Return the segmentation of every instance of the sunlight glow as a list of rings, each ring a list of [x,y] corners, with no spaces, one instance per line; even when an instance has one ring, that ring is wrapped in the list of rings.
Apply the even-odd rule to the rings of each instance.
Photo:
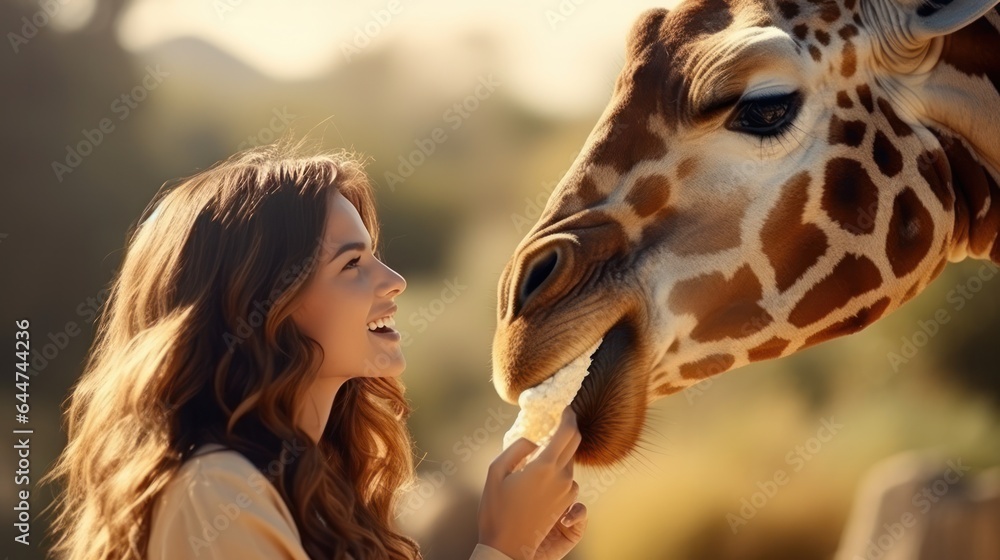
[[[316,77],[365,54],[395,44],[420,74],[448,80],[448,76],[478,71],[479,66],[466,68],[450,66],[463,58],[454,51],[462,49],[461,38],[482,36],[494,40],[498,52],[491,68],[498,70],[497,79],[509,87],[509,93],[539,111],[568,116],[591,112],[604,106],[623,60],[625,35],[640,12],[660,4],[645,0],[631,0],[615,3],[583,0],[486,2],[480,1],[435,0],[413,3],[406,0],[386,0],[354,3],[301,0],[280,3],[251,0],[136,0],[122,16],[117,32],[122,46],[135,53],[185,36],[203,40],[266,75],[281,80],[302,80]]]

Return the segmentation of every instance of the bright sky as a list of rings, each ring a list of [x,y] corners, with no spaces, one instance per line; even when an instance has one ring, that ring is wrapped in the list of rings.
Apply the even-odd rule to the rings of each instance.
[[[500,39],[502,80],[508,91],[536,109],[558,115],[573,116],[601,109],[609,98],[611,84],[621,65],[627,31],[642,10],[664,4],[646,0],[492,0],[367,0],[355,2],[316,0],[135,0],[121,19],[117,37],[129,51],[141,51],[176,37],[191,36],[203,39],[275,79],[293,80],[317,76],[349,61],[344,49],[356,45],[360,50],[375,49],[397,40],[406,45],[406,54],[445,80],[463,60],[461,43],[473,32],[485,32]]]

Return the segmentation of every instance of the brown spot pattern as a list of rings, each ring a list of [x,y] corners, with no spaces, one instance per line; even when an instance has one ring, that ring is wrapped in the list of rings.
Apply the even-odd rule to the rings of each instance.
[[[847,40],[859,34],[857,27],[851,24],[847,24],[838,31],[838,34],[842,39]]]
[[[822,30],[817,29],[814,34],[816,38],[821,44],[825,46],[829,45],[830,39],[830,34]]]
[[[860,146],[864,138],[866,130],[866,123],[859,120],[841,120],[835,113],[831,118],[828,135],[828,143],[832,145],[839,144],[844,144],[853,147]]]
[[[673,394],[683,390],[684,387],[678,386],[673,385],[669,383],[664,383],[666,384],[661,385],[655,389],[655,394],[659,396],[665,396]]]
[[[867,257],[848,253],[838,262],[831,273],[811,288],[794,307],[788,319],[796,327],[804,327],[820,320],[845,305],[852,299],[879,287],[882,281],[879,271],[875,264]]]
[[[791,341],[778,337],[773,337],[748,350],[748,359],[752,362],[780,357],[785,348],[786,348]]]
[[[991,176],[968,148],[961,138],[947,137],[942,140],[952,174],[952,185],[956,192],[955,209],[955,227],[953,231],[953,240],[960,242],[967,240],[970,251],[979,254],[989,250],[1000,227],[1000,189]],[[983,217],[978,217],[988,203],[989,207]],[[1000,245],[993,245],[993,253]]]
[[[933,240],[934,223],[930,214],[920,201],[914,190],[907,186],[895,197],[886,242],[886,253],[894,274],[898,277],[902,277],[914,270],[928,252]]]
[[[738,339],[757,332],[774,320],[758,303],[762,296],[762,285],[749,266],[745,264],[736,271],[731,279],[727,280],[721,272],[712,272],[679,282],[672,291],[667,302],[672,311],[678,314],[693,314],[698,321],[690,335],[693,340],[704,342],[714,341],[730,338]]]
[[[836,21],[840,18],[841,14],[840,10],[835,0],[826,0],[821,2],[820,9],[820,18],[827,23],[831,23]]]
[[[680,340],[679,338],[675,338],[675,339],[667,349],[667,353],[676,353],[680,346]]]
[[[993,45],[996,39],[997,31],[985,17],[981,17],[949,36],[941,52],[941,61],[951,65],[961,72],[968,75],[987,78],[992,84],[994,88],[1000,91],[1000,51],[985,45]]]
[[[948,260],[946,255],[941,258],[941,259],[935,267],[928,279],[928,281],[932,280],[938,276],[943,270],[949,261]]]
[[[814,45],[810,44],[808,47],[810,54],[814,61],[818,62],[821,61],[822,55],[820,50]]]
[[[667,70],[669,62],[653,56],[640,56],[641,46],[657,39],[662,17],[660,13],[648,12],[649,17],[633,26],[630,53],[617,80],[607,124],[609,128],[606,136],[597,143],[589,155],[591,163],[610,166],[621,175],[634,167],[638,161],[661,159],[668,152],[665,142],[646,125],[650,114],[663,110],[669,114],[672,108],[663,106],[662,100],[668,87]],[[728,7],[719,1],[720,6],[714,16],[720,19],[729,17]]]
[[[685,179],[694,173],[698,165],[698,159],[694,157],[686,157],[678,164],[677,171],[677,177],[681,180]]]
[[[734,365],[735,359],[731,354],[712,354],[700,360],[683,364],[679,367],[679,372],[684,379],[702,379],[725,372]]]
[[[855,333],[860,331],[880,318],[887,308],[891,300],[887,297],[883,297],[869,306],[863,308],[853,315],[835,323],[819,331],[808,337],[800,349],[804,348],[832,339]]]
[[[880,98],[876,101],[880,110],[885,116],[896,135],[900,137],[905,137],[913,132],[912,128],[898,117],[890,103],[883,98]]]
[[[918,169],[922,177],[929,185],[944,209],[951,209],[954,202],[954,194],[949,186],[951,173],[949,167],[947,157],[943,150],[939,149],[927,150],[921,153],[917,160]]]
[[[850,97],[846,91],[838,91],[836,98],[838,107],[849,109],[853,107],[853,103]]]
[[[794,35],[800,40],[804,40],[807,36],[809,29],[807,25],[803,24],[799,24],[794,26],[792,30]]]
[[[622,136],[612,141],[605,141],[596,147],[591,160],[598,164],[609,165],[619,173],[623,174],[633,167],[638,161],[657,159],[662,158],[666,153],[666,148],[662,140],[645,127],[638,127],[633,133]],[[632,117],[645,119],[645,115],[636,114]],[[650,107],[657,107],[653,103]]]
[[[666,176],[660,175],[650,175],[638,179],[626,197],[626,201],[632,205],[639,217],[646,218],[660,209],[666,204],[670,194],[670,184]]]
[[[580,199],[584,207],[589,207],[594,205],[605,198],[605,195],[598,190],[595,182],[591,176],[585,176],[580,183],[580,185],[577,191],[577,195]]]
[[[959,244],[967,241],[970,223],[965,182],[971,179],[974,183],[974,170],[970,155],[961,145],[961,141],[955,137],[942,135],[938,131],[931,129],[940,142],[945,154],[946,163],[942,164],[949,172],[943,177],[950,177],[950,182],[954,197],[953,205],[954,221],[951,236],[952,243]]]
[[[970,237],[970,247],[974,253],[981,253],[990,248],[1000,229],[1000,188],[989,173],[985,173],[989,188],[992,202],[986,214],[981,220],[977,219],[976,226],[972,231]],[[1000,243],[992,246],[991,259],[995,253],[1000,248]]]
[[[877,164],[881,172],[888,177],[893,177],[902,170],[903,162],[901,153],[883,132],[877,131],[873,142],[872,153],[873,159]]]
[[[869,113],[873,112],[874,108],[871,91],[867,84],[859,84],[856,88],[856,90],[859,100]]]
[[[649,10],[642,13],[632,26],[626,38],[626,48],[630,54],[639,52],[645,46],[650,44],[656,40],[668,14],[666,10]],[[713,26],[705,31],[712,33],[725,28],[731,21],[731,13],[728,6],[721,2],[713,0],[703,2],[698,6],[692,6],[696,9],[700,7],[707,8],[713,17],[707,23]]]
[[[878,195],[877,188],[860,162],[852,159],[838,157],[827,162],[825,173],[822,202],[822,206],[825,212],[844,229],[855,235],[873,232],[878,206]]]
[[[670,236],[670,250],[679,255],[692,255],[712,253],[739,246],[741,242],[740,224],[746,211],[746,200],[733,197],[728,200],[720,199],[716,200],[706,199],[700,205],[703,209],[699,212],[679,212],[672,207],[668,206],[658,211],[654,220],[643,228],[641,243],[645,247],[661,242],[663,238]]]
[[[856,66],[857,62],[855,48],[852,42],[848,41],[844,45],[842,55],[843,60],[842,61],[841,74],[845,77],[849,77],[853,76],[856,70]]]
[[[777,3],[778,7],[781,12],[783,17],[788,20],[795,18],[799,13],[799,6],[793,2],[782,0]]]
[[[786,291],[810,268],[817,263],[828,247],[826,235],[815,224],[802,222],[803,211],[807,202],[810,176],[807,172],[801,172],[788,180],[781,190],[778,203],[770,212],[761,231],[762,248],[775,272],[777,287],[781,292]]]

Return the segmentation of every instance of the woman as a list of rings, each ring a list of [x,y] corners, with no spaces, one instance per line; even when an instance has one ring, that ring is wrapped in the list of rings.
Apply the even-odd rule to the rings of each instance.
[[[69,560],[135,558],[409,559],[422,557],[416,543],[393,528],[394,509],[402,491],[413,479],[411,444],[405,421],[410,411],[399,376],[406,365],[392,317],[406,282],[377,258],[378,227],[371,188],[360,163],[346,153],[300,156],[301,145],[280,144],[249,150],[183,180],[155,197],[133,232],[99,326],[96,339],[67,411],[68,445],[47,479],[65,479],[54,530],[60,535],[55,551]],[[479,510],[479,542],[472,559],[561,558],[580,540],[586,525],[586,508],[574,502],[579,487],[573,480],[573,455],[580,441],[573,414],[567,411],[551,443],[536,460],[519,467],[536,446],[523,438],[497,456],[490,467]]]

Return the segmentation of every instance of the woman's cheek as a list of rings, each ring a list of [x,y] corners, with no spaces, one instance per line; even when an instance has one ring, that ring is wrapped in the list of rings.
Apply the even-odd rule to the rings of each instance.
[[[367,320],[371,312],[371,293],[353,284],[349,289],[342,290],[337,298],[336,304],[329,312],[329,316],[335,319],[338,324],[338,333],[350,344],[355,344],[359,337],[367,335]]]

